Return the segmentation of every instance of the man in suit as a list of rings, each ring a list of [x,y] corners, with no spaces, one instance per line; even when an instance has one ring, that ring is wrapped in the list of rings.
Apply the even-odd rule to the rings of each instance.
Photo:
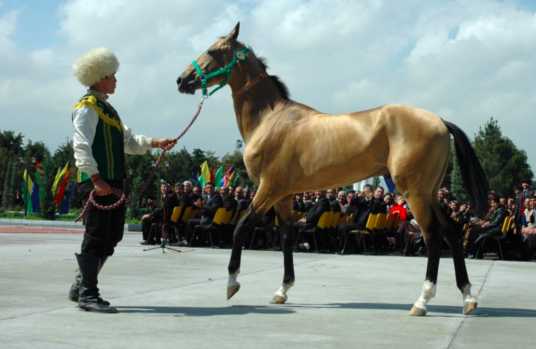
[[[237,210],[240,212],[246,210],[249,206],[249,205],[244,195],[244,190],[241,188],[243,187],[237,187],[235,191],[235,193],[237,204]]]
[[[314,204],[311,197],[309,192],[304,192],[303,195],[303,199],[304,207],[303,212],[307,212],[312,208]]]
[[[483,250],[480,250],[478,255],[476,255],[480,241],[483,237],[488,236],[496,237],[502,235],[502,229],[505,219],[508,215],[508,211],[500,203],[500,198],[496,196],[491,199],[491,204],[494,214],[490,222],[484,224],[480,227],[476,227],[472,228],[468,236],[466,247],[466,250],[470,259],[483,259]]]
[[[324,212],[329,212],[331,208],[329,200],[325,197],[325,191],[316,191],[315,196],[317,200],[315,204],[307,213],[305,217],[301,219],[293,225],[294,229],[294,241],[296,241],[299,231],[314,229],[317,225],[320,218]],[[303,239],[311,246],[310,240],[314,240],[307,234],[302,234]]]
[[[157,244],[161,243],[162,228],[166,231],[169,238],[169,226],[174,208],[179,205],[177,198],[173,190],[173,187],[169,185],[164,181],[161,183],[162,205],[149,214],[142,216],[142,227],[143,241],[139,243],[142,245]],[[153,223],[157,224],[156,233],[150,234],[152,225]]]
[[[178,182],[175,185],[175,193],[178,203],[182,207],[181,214],[177,221],[178,225],[177,224],[178,236],[178,244],[182,246],[186,246],[187,244],[185,237],[184,227],[182,221],[185,212],[188,207],[192,207],[191,199],[189,194],[185,192],[184,187],[184,183]]]
[[[336,196],[336,189],[328,189],[326,193],[326,198],[329,200],[330,204],[330,211],[333,212],[338,213],[336,212],[341,212],[341,207]]]
[[[295,193],[295,197],[293,201],[293,211],[295,211],[304,212],[305,208],[305,206],[303,200],[303,194],[301,193],[297,193],[296,195]]]
[[[183,184],[184,188],[184,192],[188,195],[190,199],[191,205],[192,206],[194,205],[198,198],[198,196],[197,194],[193,192],[193,187],[191,182],[189,181],[184,181]]]
[[[344,245],[348,235],[353,230],[365,230],[369,214],[387,213],[387,205],[383,199],[384,193],[384,188],[379,185],[373,193],[371,192],[372,186],[367,185],[359,196],[354,196],[349,205],[354,207],[354,217],[351,223],[342,224],[339,231],[340,236],[339,243],[340,254],[344,254],[343,249],[350,250],[356,247],[354,239],[348,239],[345,249]]]
[[[234,195],[231,194],[228,186],[222,186],[220,189],[220,194],[223,199],[223,206],[226,210],[227,211],[233,211],[233,215],[235,213],[238,205],[238,202],[235,200]]]
[[[187,224],[188,234],[188,239],[191,243],[195,227],[199,225],[198,229],[201,229],[205,232],[209,230],[212,226],[213,220],[217,210],[223,206],[223,200],[219,193],[215,192],[215,187],[213,182],[209,182],[205,184],[206,199],[205,203],[201,204],[199,200],[195,203],[196,207],[200,209],[199,214],[202,217],[199,219],[190,219]],[[204,237],[204,233],[197,236]]]

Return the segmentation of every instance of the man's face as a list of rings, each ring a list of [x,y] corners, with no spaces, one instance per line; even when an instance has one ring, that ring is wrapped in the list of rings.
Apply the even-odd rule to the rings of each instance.
[[[377,188],[374,193],[374,197],[377,199],[383,199],[384,193],[384,189],[380,188]]]
[[[249,199],[250,197],[250,191],[249,189],[245,189],[244,191],[244,195],[246,199]]]
[[[517,197],[517,195],[522,191],[518,188],[515,188],[514,191]]]
[[[339,203],[343,204],[346,203],[347,199],[346,201],[346,195],[342,192],[341,191],[338,195],[338,199]]]
[[[440,202],[443,202],[444,200],[444,192],[445,191],[442,190],[438,191],[438,198]]]
[[[315,196],[317,199],[323,197],[324,195],[325,194],[321,191],[316,191],[315,194]]]
[[[200,194],[201,196],[201,188],[199,187],[195,187],[193,190],[194,193],[199,196]]]
[[[241,187],[237,187],[235,191],[235,195],[237,199],[242,199],[244,196],[243,189]]]
[[[117,80],[115,77],[115,73],[114,73],[109,76],[103,79],[92,88],[96,91],[97,91],[109,94],[113,94],[115,91]]]
[[[384,200],[387,205],[390,205],[392,202],[392,197],[390,195],[386,195],[388,196],[385,196]]]
[[[192,191],[192,187],[190,183],[184,183],[184,191],[189,194]]]
[[[351,202],[352,198],[354,197],[354,193],[349,193],[347,196],[347,201],[350,202]]]
[[[229,195],[229,187],[223,186],[225,187],[221,187],[220,189],[220,193],[222,196],[226,196]]]
[[[453,211],[456,211],[457,209],[457,204],[454,202],[452,202],[451,201],[450,206]]]
[[[215,187],[213,185],[209,184],[208,183],[205,187],[205,191],[207,195],[212,195],[214,193]]]
[[[506,206],[506,198],[500,198],[500,204],[504,206]]]
[[[167,190],[167,185],[163,184],[161,184],[161,191],[162,195],[165,195]]]
[[[530,184],[527,182],[523,182],[522,185],[523,189],[525,190],[529,188]]]
[[[175,192],[177,196],[179,196],[183,194],[184,193],[184,189],[182,185],[180,185],[175,187]]]
[[[303,195],[303,199],[306,200],[310,200],[310,197],[308,192],[304,192]]]
[[[329,199],[327,200],[332,200],[334,197],[334,193],[332,189],[328,189],[327,192],[326,197]]]
[[[235,193],[235,188],[234,188],[231,186],[227,187],[229,188],[229,194],[233,195],[234,197]]]
[[[536,208],[536,198],[531,198],[530,201],[531,209],[532,209]]]
[[[496,202],[492,200],[491,203],[491,205],[492,209],[496,210],[499,206],[499,203]]]

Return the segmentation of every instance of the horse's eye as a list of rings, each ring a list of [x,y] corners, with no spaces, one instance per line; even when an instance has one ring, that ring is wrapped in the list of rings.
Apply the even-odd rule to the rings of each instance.
[[[210,50],[206,53],[210,56],[214,56],[215,52],[214,50]]]

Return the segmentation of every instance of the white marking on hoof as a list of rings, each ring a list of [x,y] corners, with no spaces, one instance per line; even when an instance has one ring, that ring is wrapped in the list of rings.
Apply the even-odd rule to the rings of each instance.
[[[477,308],[478,303],[476,299],[471,295],[471,284],[469,284],[464,287],[463,294],[463,314],[466,315]]]
[[[422,294],[418,301],[414,305],[414,306],[410,312],[410,315],[415,316],[422,316],[426,315],[427,311],[426,304],[435,296],[436,290],[436,285],[427,280],[424,282]]]
[[[237,282],[237,277],[240,272],[238,269],[234,274],[230,275],[229,274],[229,278],[227,288],[227,300],[228,300],[235,294],[239,291],[240,287],[240,283]]]
[[[419,307],[415,305],[411,310],[409,314],[411,316],[424,316],[427,314],[427,310]]]
[[[271,304],[281,304],[285,303],[288,299],[288,297],[286,294],[288,290],[292,287],[294,283],[292,282],[293,283],[283,284],[275,294],[270,301]]]

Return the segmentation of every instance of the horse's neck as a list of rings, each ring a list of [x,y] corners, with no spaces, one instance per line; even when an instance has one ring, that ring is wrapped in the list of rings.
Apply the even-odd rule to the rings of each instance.
[[[234,107],[238,126],[243,139],[247,144],[250,137],[266,118],[270,112],[272,112],[281,99],[279,91],[270,78],[268,78],[259,82],[251,88],[244,91],[234,98]],[[244,86],[257,78],[263,71],[254,65],[249,64],[241,67],[242,69],[238,70],[239,74],[234,74],[229,81],[233,94],[239,92]]]

